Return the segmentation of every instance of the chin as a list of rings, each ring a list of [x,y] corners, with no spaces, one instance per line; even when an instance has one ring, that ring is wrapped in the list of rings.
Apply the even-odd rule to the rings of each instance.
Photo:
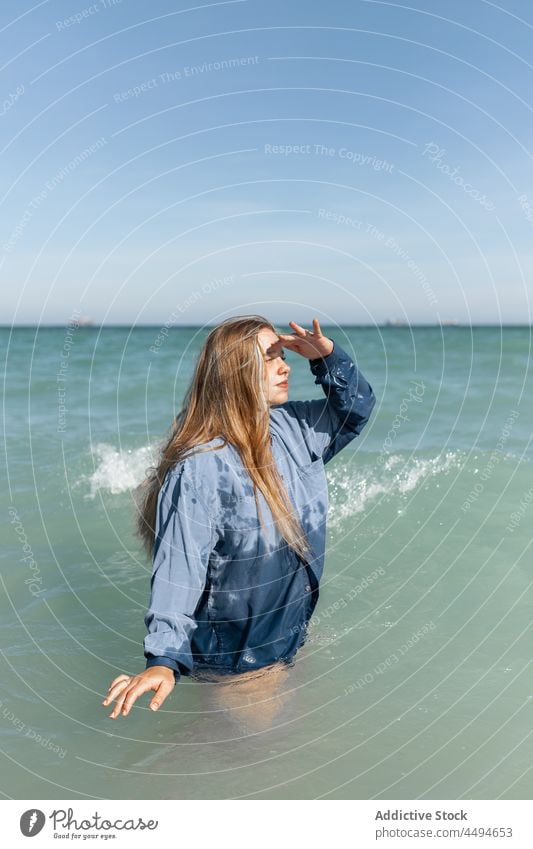
[[[287,399],[289,393],[289,389],[281,389],[276,393],[277,397],[269,401],[270,406],[281,404]]]

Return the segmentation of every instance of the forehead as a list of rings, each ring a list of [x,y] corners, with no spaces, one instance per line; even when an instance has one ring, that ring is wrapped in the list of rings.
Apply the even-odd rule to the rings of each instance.
[[[265,328],[259,332],[258,336],[258,340],[260,345],[263,352],[267,352],[272,346],[279,342],[279,336],[270,329]]]

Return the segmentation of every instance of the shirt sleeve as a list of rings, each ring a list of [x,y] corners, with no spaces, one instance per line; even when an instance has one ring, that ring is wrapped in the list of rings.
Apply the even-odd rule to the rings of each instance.
[[[158,665],[172,668],[177,682],[183,667],[187,670],[193,670],[191,638],[196,626],[193,616],[206,584],[209,560],[214,545],[216,529],[214,520],[194,485],[186,462],[167,474],[158,496],[150,602],[144,620],[148,633],[144,640],[144,652],[147,668]]]
[[[359,435],[368,421],[376,400],[372,387],[367,381],[350,356],[334,339],[334,346],[328,357],[309,360],[310,369],[315,378],[315,383],[321,385],[326,399],[288,402],[284,406],[289,414],[297,416],[304,439],[311,454],[327,463],[331,459],[354,438]]]

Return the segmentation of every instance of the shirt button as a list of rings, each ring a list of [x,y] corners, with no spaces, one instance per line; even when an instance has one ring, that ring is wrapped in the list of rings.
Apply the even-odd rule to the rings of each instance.
[[[306,585],[305,587],[305,591],[308,592],[312,591],[311,590],[311,586],[310,585]]]

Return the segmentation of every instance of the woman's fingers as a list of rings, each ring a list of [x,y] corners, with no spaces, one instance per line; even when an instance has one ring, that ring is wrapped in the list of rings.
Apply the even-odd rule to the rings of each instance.
[[[106,705],[112,702],[116,697],[120,695],[129,684],[131,680],[129,676],[126,680],[121,681],[109,690],[102,704]]]
[[[293,344],[297,345],[307,336],[307,331],[305,330],[296,323],[291,321],[288,325],[291,325],[296,332],[292,334],[278,334],[279,338],[282,342],[284,346],[289,347]]]
[[[173,690],[175,685],[167,680],[163,680],[157,689],[155,695],[152,699],[149,706],[153,710],[157,710],[161,705],[167,697]]]
[[[139,678],[133,681],[121,682],[116,686],[123,688],[117,692],[116,699],[116,704],[112,712],[109,716],[114,719],[119,715],[127,716],[137,699],[146,692],[150,690],[156,690],[155,694],[150,703],[150,709],[157,710],[174,688],[175,682],[165,678],[153,678]],[[110,699],[108,696],[106,702]],[[115,698],[114,694],[111,699]]]
[[[108,689],[108,694],[114,686],[118,683],[126,680],[130,680],[131,676],[129,676],[123,673],[115,678],[111,683]]]
[[[313,328],[314,332],[317,337],[320,337],[324,334],[322,334],[319,322],[317,319],[313,319]]]
[[[135,702],[141,695],[150,690],[157,689],[157,694],[162,686],[163,682],[157,687],[155,681],[146,679],[140,680],[125,691],[117,703],[114,713],[117,715],[122,712],[122,716],[127,716]],[[160,704],[166,696],[160,696],[156,699]],[[168,687],[168,691],[166,695],[171,691],[172,687]]]
[[[304,337],[307,335],[307,331],[295,322],[290,320],[289,324],[296,332],[299,337]]]
[[[129,684],[116,699],[116,704],[109,718],[116,718],[122,711],[125,716],[127,714],[138,697],[147,689],[151,689],[152,687],[151,683],[146,682],[144,690],[142,687],[142,683],[134,684]],[[126,702],[128,702],[128,706],[126,710]]]
[[[318,319],[313,319],[313,331],[306,330],[295,321],[288,322],[294,332],[293,334],[278,334],[283,346],[304,356],[310,358],[314,358],[322,353],[324,336],[323,336]]]
[[[125,691],[123,695],[118,701],[114,713],[119,714],[122,710],[122,716],[127,716],[138,698],[150,690],[155,690],[156,694],[150,703],[151,710],[156,710],[165,700],[168,695],[174,688],[174,683],[163,678],[159,681],[152,679],[140,680],[129,689]]]
[[[294,328],[299,337],[303,338],[307,336],[309,332],[295,322],[290,320],[289,325]],[[312,320],[313,326],[313,334],[319,337],[323,335],[322,334],[319,322],[316,318]]]
[[[121,709],[124,716],[128,715],[133,705],[139,696],[148,690],[153,689],[153,684],[147,681],[145,682],[141,682],[137,684],[131,689],[125,692],[121,700]],[[119,707],[119,702],[117,702],[117,710]]]

